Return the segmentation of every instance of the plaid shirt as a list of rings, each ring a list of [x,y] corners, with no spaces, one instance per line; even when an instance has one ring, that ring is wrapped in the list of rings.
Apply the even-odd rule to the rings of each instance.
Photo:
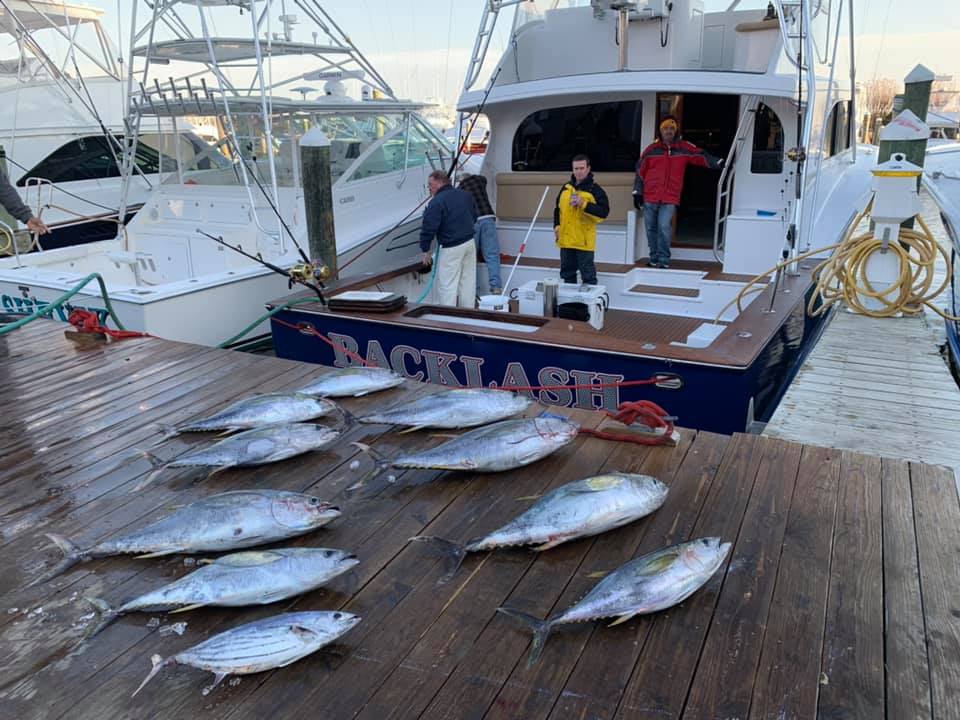
[[[479,217],[496,215],[486,192],[487,178],[478,174],[473,175],[465,175],[458,185],[459,188],[470,193],[473,197],[475,202]]]

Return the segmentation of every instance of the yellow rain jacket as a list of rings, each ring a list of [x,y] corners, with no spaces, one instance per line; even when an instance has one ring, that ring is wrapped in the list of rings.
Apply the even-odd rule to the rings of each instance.
[[[594,251],[596,242],[596,226],[609,215],[609,202],[605,192],[594,180],[592,172],[578,185],[572,175],[570,181],[564,184],[557,198],[554,214],[554,226],[559,228],[557,243],[560,248],[588,251]],[[571,207],[570,200],[575,191],[585,203],[579,207]]]

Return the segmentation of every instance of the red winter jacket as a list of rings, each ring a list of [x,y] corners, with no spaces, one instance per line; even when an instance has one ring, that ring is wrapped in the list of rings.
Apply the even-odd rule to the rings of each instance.
[[[637,164],[637,173],[643,180],[643,197],[645,202],[679,205],[687,165],[715,168],[719,167],[718,160],[693,144],[683,140],[678,140],[668,146],[659,139],[643,150]]]

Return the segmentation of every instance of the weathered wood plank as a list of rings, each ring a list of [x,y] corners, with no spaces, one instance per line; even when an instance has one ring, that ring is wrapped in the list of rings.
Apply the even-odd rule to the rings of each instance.
[[[918,562],[916,529],[908,463],[897,460],[883,460],[881,464],[881,483],[883,526],[883,575],[887,718],[931,717],[930,679]]]
[[[885,713],[884,688],[884,645],[883,588],[877,586],[877,578],[882,577],[881,463],[879,458],[844,452],[841,458],[841,476],[822,657],[818,716],[824,718],[846,718],[883,717]]]
[[[750,710],[750,718],[791,717],[815,717],[820,679],[823,636],[839,480],[840,452],[806,447],[801,456],[801,465],[784,537],[776,584],[764,638]]]
[[[799,468],[802,446],[779,441],[765,452],[732,554],[731,562],[683,712],[683,718],[747,717],[756,674],[744,670],[757,667],[775,582],[782,543]]]
[[[958,555],[960,551],[960,504],[954,479],[947,470],[926,465],[910,463],[911,483],[916,524],[918,557],[930,676],[932,711],[935,718],[960,718],[960,597],[958,593],[960,570]]]

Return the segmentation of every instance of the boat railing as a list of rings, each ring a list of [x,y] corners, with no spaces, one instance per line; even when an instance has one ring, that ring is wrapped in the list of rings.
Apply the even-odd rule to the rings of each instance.
[[[725,160],[717,186],[717,197],[715,205],[715,218],[713,248],[713,253],[718,262],[723,262],[723,226],[730,211],[730,202],[732,191],[732,183],[735,173],[735,164],[746,138],[746,134],[753,126],[752,120],[759,104],[759,95],[747,95],[744,100],[743,108],[738,124],[734,143],[732,143]]]

